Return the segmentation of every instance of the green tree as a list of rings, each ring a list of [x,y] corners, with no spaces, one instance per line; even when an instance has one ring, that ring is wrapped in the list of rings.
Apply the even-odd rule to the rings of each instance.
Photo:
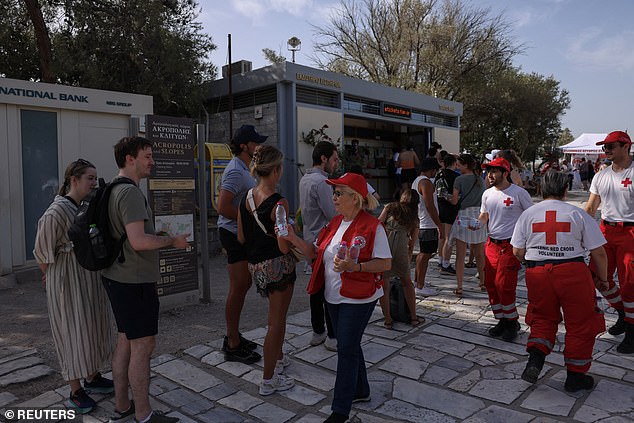
[[[575,139],[571,132],[569,128],[564,128],[559,135],[558,141],[557,142],[557,146],[562,146],[567,144],[571,142]]]
[[[269,63],[274,64],[279,63],[283,63],[286,61],[286,57],[285,57],[281,54],[282,53],[278,54],[273,50],[268,48],[263,48],[262,52],[265,58]]]
[[[20,0],[0,0],[0,76],[9,78],[22,79],[40,79],[37,47],[34,30],[24,3]]]

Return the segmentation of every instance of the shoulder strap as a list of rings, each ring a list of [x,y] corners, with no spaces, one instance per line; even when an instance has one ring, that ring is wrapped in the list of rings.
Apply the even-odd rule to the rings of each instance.
[[[254,218],[259,226],[265,234],[268,234],[266,229],[262,223],[259,219],[256,209],[253,197],[253,188],[251,188],[247,193],[246,199],[249,206],[251,210],[251,212]]]

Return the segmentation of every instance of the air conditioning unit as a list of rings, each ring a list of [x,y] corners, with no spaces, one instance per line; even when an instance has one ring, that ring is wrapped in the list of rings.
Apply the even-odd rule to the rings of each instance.
[[[252,62],[245,60],[241,60],[231,64],[231,75],[243,74],[252,70]],[[229,75],[229,65],[222,66],[222,77],[225,78]]]

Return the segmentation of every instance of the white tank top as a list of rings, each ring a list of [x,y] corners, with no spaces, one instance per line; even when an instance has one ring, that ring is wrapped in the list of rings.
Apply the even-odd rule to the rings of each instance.
[[[421,175],[416,178],[412,184],[411,188],[419,193],[420,201],[418,206],[419,228],[422,229],[438,229],[437,225],[433,221],[426,208],[422,193],[418,190],[418,186],[421,181],[426,179],[433,183],[431,179],[425,176]],[[434,205],[438,212],[438,205],[436,192],[432,188],[433,195],[433,199]]]

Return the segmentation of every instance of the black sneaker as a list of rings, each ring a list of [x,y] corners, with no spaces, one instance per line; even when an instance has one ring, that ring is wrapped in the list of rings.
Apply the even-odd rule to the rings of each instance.
[[[81,388],[76,391],[71,393],[69,399],[65,404],[68,408],[71,408],[77,411],[78,413],[83,414],[90,412],[96,406],[96,402],[89,396],[83,388]]]
[[[506,322],[506,319],[502,318],[497,322],[497,324],[489,329],[488,332],[490,336],[497,337],[502,335],[504,331]]]
[[[525,369],[521,376],[522,379],[530,383],[535,383],[538,379],[543,367],[545,359],[545,354],[540,350],[536,348],[532,347],[529,350],[529,358]]]
[[[255,351],[250,350],[240,345],[239,347],[233,348],[226,347],[225,351],[225,360],[235,362],[240,362],[246,364],[252,364],[257,362],[261,360],[261,355]]]
[[[567,371],[567,376],[564,387],[566,391],[571,392],[575,392],[586,389],[587,390],[594,388],[594,380],[592,376],[582,373]]]
[[[618,319],[616,323],[608,329],[608,333],[611,335],[616,336],[624,333],[626,329],[626,324],[624,320],[625,314],[624,310],[617,310],[618,315]]]
[[[505,326],[504,330],[502,334],[502,339],[507,342],[512,342],[516,338],[521,327],[517,320],[507,320]]]
[[[166,416],[163,412],[155,410],[153,410],[152,413],[151,417],[145,422],[148,423],[176,423],[180,421],[180,419],[176,417],[172,417]],[[139,422],[136,420],[135,418],[135,422]]]
[[[258,344],[243,337],[242,334],[239,334],[239,338],[240,342],[239,346],[248,350],[252,351],[256,349],[258,345]],[[229,348],[228,337],[224,336],[223,342],[222,351],[226,352]]]
[[[87,392],[92,393],[97,393],[106,394],[114,392],[114,385],[112,380],[105,378],[98,372],[90,383],[85,379],[83,385]]]
[[[115,409],[114,411],[114,415],[109,418],[109,423],[123,423],[129,421],[134,417],[135,413],[135,408],[134,401],[130,399],[130,405],[129,409],[123,412],[120,412]]]
[[[323,422],[326,423],[346,423],[348,420],[348,416],[334,412]]]
[[[446,266],[448,267],[443,267],[441,264],[440,273],[455,275],[456,275],[456,270],[450,265]]]

